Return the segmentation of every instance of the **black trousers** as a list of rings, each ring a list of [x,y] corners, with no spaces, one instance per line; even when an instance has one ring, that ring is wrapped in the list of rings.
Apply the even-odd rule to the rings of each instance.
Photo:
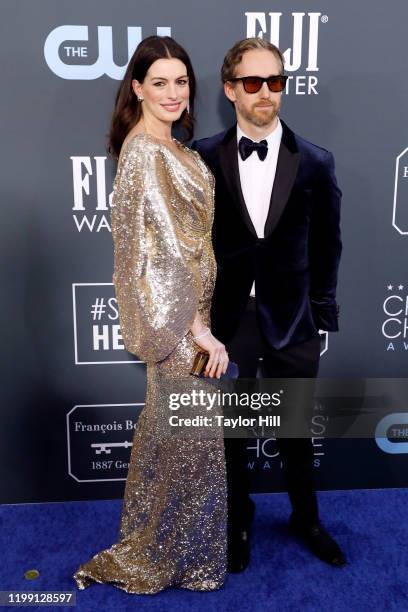
[[[277,350],[272,349],[266,345],[258,326],[256,315],[255,298],[250,297],[247,307],[238,329],[231,342],[227,343],[228,357],[239,365],[240,378],[255,379],[258,367],[261,366],[263,378],[315,378],[318,372],[320,353],[320,337],[318,336],[301,344]],[[310,438],[277,439],[277,445],[281,459],[289,496],[294,514],[298,520],[304,523],[314,523],[318,521],[318,507],[313,478],[313,446]],[[226,439],[225,444],[228,491],[228,514],[230,530],[244,528],[248,522],[251,511],[250,507],[247,462],[246,439]],[[262,363],[258,360],[262,356]]]

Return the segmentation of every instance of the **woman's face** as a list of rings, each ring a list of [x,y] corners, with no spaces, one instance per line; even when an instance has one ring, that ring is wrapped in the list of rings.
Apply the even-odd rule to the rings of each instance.
[[[149,115],[159,120],[167,123],[178,120],[188,104],[190,92],[186,66],[179,59],[171,58],[158,59],[152,64],[147,72],[143,84],[136,80],[132,81],[133,89],[136,95],[143,98],[142,106],[143,116],[148,117]]]

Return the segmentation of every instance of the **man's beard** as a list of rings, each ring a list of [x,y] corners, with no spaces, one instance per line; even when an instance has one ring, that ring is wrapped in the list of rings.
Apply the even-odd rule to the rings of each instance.
[[[245,108],[241,108],[239,109],[242,116],[249,122],[258,127],[264,127],[271,124],[277,116],[279,112],[280,108],[280,104],[273,103],[270,107],[261,109],[257,108],[256,104],[249,110]]]

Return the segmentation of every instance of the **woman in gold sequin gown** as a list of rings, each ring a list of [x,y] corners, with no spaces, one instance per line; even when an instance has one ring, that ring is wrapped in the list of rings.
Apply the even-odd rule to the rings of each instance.
[[[175,586],[195,590],[214,590],[223,584],[226,571],[226,489],[223,435],[176,437],[163,427],[169,417],[168,390],[187,391],[192,379],[188,374],[199,346],[211,353],[207,371],[210,376],[218,376],[227,369],[228,358],[224,347],[209,331],[209,312],[216,271],[211,242],[213,211],[213,177],[199,155],[171,138],[172,125],[176,120],[191,133],[195,80],[190,61],[184,50],[169,37],[150,37],[141,43],[132,58],[117,96],[110,137],[110,150],[119,157],[112,204],[112,231],[114,243],[114,277],[122,334],[126,348],[147,363],[147,387],[146,402],[135,431],[124,497],[118,541],[80,566],[74,575],[78,587],[83,590],[93,582],[110,583],[130,593],[155,593],[167,587]]]

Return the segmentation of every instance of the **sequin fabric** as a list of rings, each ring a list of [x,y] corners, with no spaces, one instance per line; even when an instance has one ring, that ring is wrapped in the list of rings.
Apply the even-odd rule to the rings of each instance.
[[[226,484],[223,433],[196,432],[186,437],[170,435],[163,423],[168,423],[168,400],[169,386],[178,392],[198,383],[189,374],[197,349],[189,329],[197,309],[207,324],[216,271],[211,241],[213,214],[214,178],[198,154],[179,144],[192,163],[181,159],[164,143],[149,135],[137,134],[122,147],[115,180],[112,207],[112,229],[115,263],[115,289],[118,302],[122,337],[127,349],[147,363],[147,390],[145,406],[139,418],[134,435],[117,542],[79,567],[74,576],[79,589],[85,589],[93,582],[110,583],[129,593],[155,593],[170,586],[203,591],[218,589],[224,583],[226,572]]]

